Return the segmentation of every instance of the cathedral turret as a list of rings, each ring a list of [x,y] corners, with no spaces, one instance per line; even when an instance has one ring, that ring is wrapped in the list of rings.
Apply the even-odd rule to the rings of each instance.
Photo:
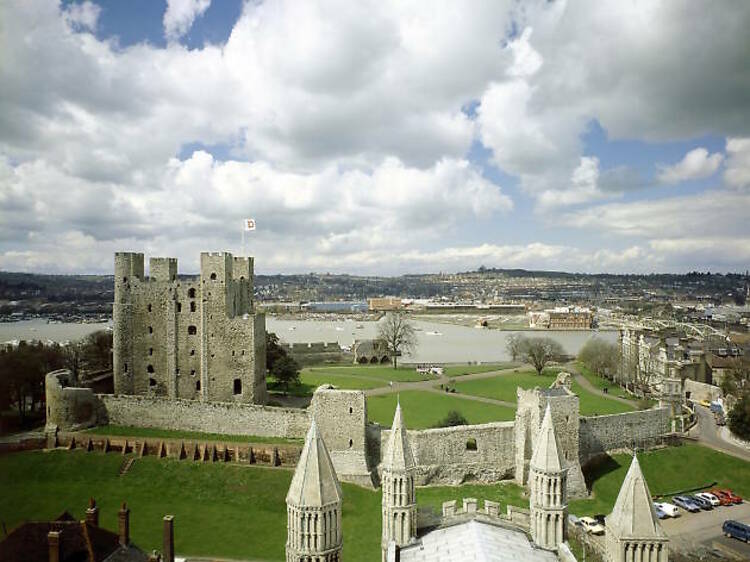
[[[610,562],[624,562],[632,560],[643,560],[653,562],[668,562],[668,538],[662,529],[654,510],[651,495],[635,454],[612,511],[605,519],[607,553]]]
[[[340,485],[326,446],[313,419],[286,498],[288,518],[288,536],[286,546],[286,562],[310,561],[321,562],[340,562],[342,546],[342,523],[341,519],[342,493]]]
[[[530,491],[530,527],[532,538],[539,547],[556,550],[559,544],[566,540],[567,530],[567,512],[566,473],[559,455],[559,446],[555,432],[549,404],[546,409],[536,442],[536,447],[531,458],[529,479]]]
[[[385,562],[389,542],[394,541],[397,546],[404,546],[416,537],[417,525],[417,510],[415,494],[415,463],[399,403],[398,402],[392,427],[382,463],[382,555]]]

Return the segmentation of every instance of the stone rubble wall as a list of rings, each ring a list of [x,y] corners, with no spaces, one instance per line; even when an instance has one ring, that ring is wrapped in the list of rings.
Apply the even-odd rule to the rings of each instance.
[[[251,435],[267,437],[304,438],[309,426],[309,419],[306,411],[299,409],[271,407],[237,403],[211,402],[203,402],[179,399],[168,399],[144,396],[98,395],[107,410],[108,423],[115,425],[237,435]]]
[[[514,422],[496,422],[486,424],[461,426],[414,431],[407,431],[417,465],[417,485],[438,484],[457,484],[468,481],[495,482],[513,477],[515,465],[514,456]],[[384,452],[391,431],[382,429],[380,437],[380,452]],[[472,450],[474,442],[477,450]]]
[[[580,442],[579,450],[580,462],[584,464],[597,454],[625,450],[632,451],[634,446],[640,449],[659,445],[671,431],[671,422],[668,408],[656,408],[654,409],[599,416],[581,417],[579,434]]]

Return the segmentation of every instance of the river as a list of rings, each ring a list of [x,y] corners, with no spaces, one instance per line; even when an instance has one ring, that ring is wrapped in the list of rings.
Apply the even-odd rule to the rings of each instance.
[[[509,335],[517,332],[482,329],[433,322],[415,321],[418,343],[413,354],[405,355],[403,359],[415,362],[458,363],[473,361],[488,362],[509,360],[505,342]],[[377,323],[372,321],[338,320],[284,320],[266,316],[266,329],[276,333],[282,341],[290,343],[323,342],[335,342],[350,347],[355,339],[375,338],[377,331]],[[61,342],[82,338],[95,331],[109,327],[112,323],[48,323],[43,318],[9,323],[0,323],[0,342],[24,339],[49,340]],[[594,336],[613,342],[617,340],[617,331],[549,331],[541,330],[520,332],[529,337],[549,336],[559,341],[567,353],[573,355],[577,353],[588,339]]]

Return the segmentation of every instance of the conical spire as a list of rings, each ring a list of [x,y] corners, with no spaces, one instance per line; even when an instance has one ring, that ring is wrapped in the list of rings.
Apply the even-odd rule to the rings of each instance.
[[[547,405],[543,419],[536,442],[536,446],[533,452],[530,466],[542,472],[560,472],[562,469],[559,453],[559,449],[553,423],[549,403]]]
[[[320,507],[334,502],[341,501],[342,494],[340,485],[326,446],[313,419],[304,444],[286,499],[287,503],[297,506]]]
[[[617,498],[613,511],[606,519],[607,528],[620,538],[627,537],[634,537],[640,539],[665,536],[654,510],[651,495],[635,454]]]
[[[393,424],[383,459],[383,467],[395,470],[407,470],[414,467],[415,463],[411,447],[409,443],[406,428],[404,423],[399,400],[395,413]]]

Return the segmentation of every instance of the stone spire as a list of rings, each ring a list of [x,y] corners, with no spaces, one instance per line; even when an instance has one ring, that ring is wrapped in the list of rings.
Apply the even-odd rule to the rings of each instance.
[[[341,559],[342,537],[341,515],[342,491],[330,455],[313,419],[286,498],[288,517],[288,537],[286,547],[286,562],[298,562],[302,560],[314,559],[323,562],[337,562]]]
[[[399,399],[396,409],[390,435],[382,461],[383,467],[392,470],[409,470],[415,468],[415,463],[412,451],[408,440],[407,431],[404,423]]]
[[[607,545],[608,557],[614,562],[622,562],[633,559],[666,562],[668,558],[668,539],[660,525],[653,506],[651,495],[635,454],[620,490],[612,513],[606,517]]]
[[[389,544],[393,542],[398,546],[404,546],[416,537],[417,525],[417,509],[415,493],[415,469],[416,465],[404,422],[400,402],[398,402],[391,431],[381,466],[382,470],[382,561],[386,560]]]
[[[566,469],[563,468],[549,404],[547,405],[543,420],[536,441],[536,446],[531,457],[529,482],[530,490],[530,531],[535,544],[543,548],[554,550],[567,538],[567,518]]]
[[[559,454],[559,448],[552,419],[549,403],[546,408],[542,423],[536,441],[536,447],[533,452],[531,460],[530,466],[544,472],[559,472],[563,469]]]

